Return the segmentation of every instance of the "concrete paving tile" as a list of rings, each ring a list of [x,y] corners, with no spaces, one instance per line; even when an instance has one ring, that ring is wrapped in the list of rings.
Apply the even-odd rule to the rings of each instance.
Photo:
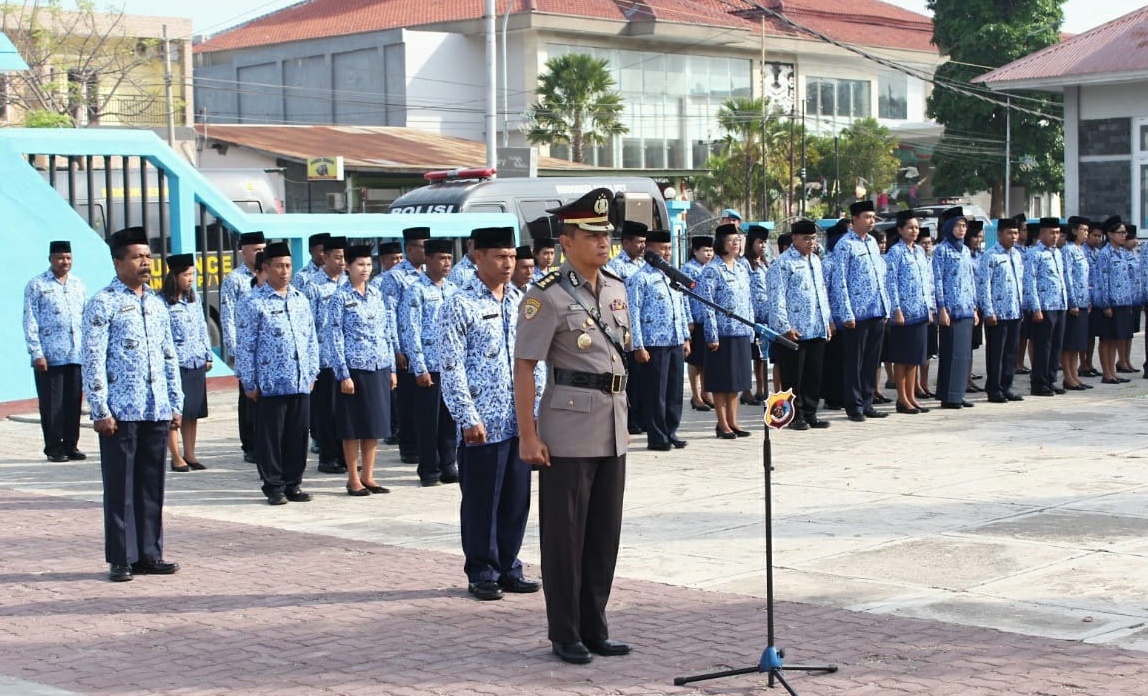
[[[1025,599],[1059,604],[1073,609],[1118,613],[1134,616],[1148,617],[1148,557],[1108,552],[1092,552],[1014,576],[980,585],[977,590],[998,597],[1013,599]]]

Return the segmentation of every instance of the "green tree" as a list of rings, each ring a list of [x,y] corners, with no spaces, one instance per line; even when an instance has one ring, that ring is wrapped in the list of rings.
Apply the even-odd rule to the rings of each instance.
[[[851,187],[863,186],[870,192],[882,191],[891,188],[895,182],[900,163],[894,154],[898,147],[898,141],[891,133],[889,129],[879,125],[875,119],[867,118],[854,121],[851,125],[842,131],[839,145],[840,151],[842,188],[847,195],[852,196]]]
[[[565,144],[571,147],[573,162],[585,162],[585,145],[602,145],[613,136],[629,132],[619,118],[625,107],[619,93],[613,90],[615,82],[610,73],[608,61],[583,54],[571,53],[551,58],[546,62],[546,72],[539,76],[538,99],[528,110],[529,125],[526,135],[531,143],[552,145]]]
[[[983,93],[983,86],[969,84],[971,79],[988,71],[983,66],[998,67],[1057,42],[1063,18],[1060,0],[928,0],[928,8],[934,12],[934,45],[950,59],[936,70],[936,79],[943,84],[954,84]],[[938,85],[928,100],[928,114],[946,128],[933,156],[933,185],[938,194],[958,196],[984,190],[992,192],[991,216],[998,217],[1015,211],[1003,211],[1006,127],[1006,107]],[[1011,119],[1013,182],[1034,191],[1049,192],[1063,189],[1063,123],[1013,109]],[[1059,113],[1059,95],[1027,92],[1012,99],[1014,104],[1045,113]],[[1004,94],[991,94],[993,102],[1005,102]],[[1019,168],[1015,163],[1023,160],[1028,164]]]

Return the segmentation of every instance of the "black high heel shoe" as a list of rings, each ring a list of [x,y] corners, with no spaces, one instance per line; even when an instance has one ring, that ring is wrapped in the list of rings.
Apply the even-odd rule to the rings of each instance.
[[[744,405],[753,406],[758,406],[762,404],[762,401],[754,397],[751,398],[747,397],[743,394],[744,395],[739,396],[739,400],[740,404]]]
[[[917,408],[909,406],[900,401],[896,401],[896,412],[900,414],[908,414],[912,415],[919,414],[920,410]]]
[[[349,496],[359,497],[371,495],[372,492],[367,488],[353,489],[348,483],[345,490]]]
[[[719,439],[735,439],[739,436],[734,432],[726,432],[721,430],[720,427],[715,427],[715,431],[716,435]]]
[[[699,405],[691,400],[690,403],[693,410],[701,412],[707,412],[713,410],[710,406],[703,403]]]
[[[752,433],[738,428],[734,428],[730,427],[735,436],[739,438],[745,437],[749,437]]]

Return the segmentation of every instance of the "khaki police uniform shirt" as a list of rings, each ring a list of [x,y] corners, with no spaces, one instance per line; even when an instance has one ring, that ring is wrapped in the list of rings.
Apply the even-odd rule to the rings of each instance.
[[[557,457],[613,457],[625,454],[628,446],[626,390],[612,394],[596,389],[554,385],[554,368],[591,373],[622,375],[626,372],[624,360],[578,301],[591,308],[596,303],[604,322],[628,351],[631,347],[629,308],[624,281],[606,271],[598,271],[599,292],[597,298],[584,279],[566,262],[556,272],[570,279],[577,297],[577,301],[560,285],[556,276],[549,274],[530,287],[519,309],[515,357],[528,360],[545,361],[548,367],[546,388],[539,407],[538,430],[551,455]]]

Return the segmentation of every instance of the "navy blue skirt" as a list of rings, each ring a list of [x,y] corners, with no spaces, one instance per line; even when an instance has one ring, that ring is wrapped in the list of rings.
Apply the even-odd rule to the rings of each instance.
[[[704,390],[714,393],[739,393],[752,387],[752,363],[751,350],[752,338],[747,336],[720,336],[719,347],[716,351],[705,350]]]
[[[208,407],[206,387],[206,368],[186,368],[180,367],[181,386],[184,394],[184,400],[181,413],[184,420],[197,420],[208,416]]]
[[[889,361],[895,364],[908,365],[920,365],[926,362],[928,355],[928,329],[930,325],[926,320],[917,323],[908,325],[901,325],[889,324],[889,346],[888,353]]]
[[[1133,308],[1128,306],[1111,307],[1112,317],[1104,317],[1104,310],[1094,310],[1093,314],[1098,316],[1094,323],[1095,336],[1102,340],[1118,340],[1129,339],[1133,337],[1132,314]]]
[[[377,371],[350,370],[350,374],[355,386],[355,393],[350,395],[343,394],[336,385],[335,434],[338,440],[383,439],[391,436],[390,397],[391,371],[388,367]]]
[[[1089,312],[1085,310],[1076,315],[1065,312],[1065,326],[1062,351],[1067,352],[1082,352],[1088,349],[1090,322]]]
[[[690,332],[690,355],[685,358],[686,364],[704,368],[707,353],[709,352],[706,344],[703,324],[695,324],[695,328]]]

